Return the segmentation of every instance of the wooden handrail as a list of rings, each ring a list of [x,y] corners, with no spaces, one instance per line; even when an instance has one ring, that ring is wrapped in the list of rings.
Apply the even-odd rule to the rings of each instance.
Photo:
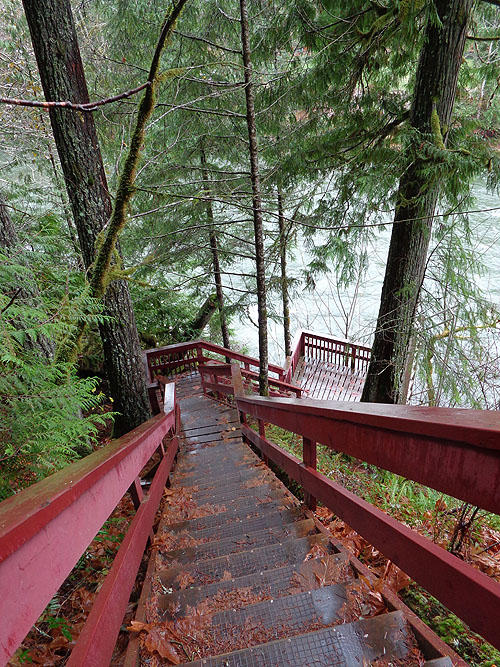
[[[77,644],[82,655],[98,649],[101,663],[84,661],[71,664],[108,664],[159,502],[163,488],[178,447],[175,431],[178,410],[172,388],[168,388],[166,399],[167,413],[159,414],[119,439],[0,503],[0,578],[1,584],[0,607],[0,663],[6,662],[17,648],[94,537],[155,452],[160,451],[163,458],[153,480],[149,494],[142,499],[138,498],[138,510],[108,576],[119,582],[119,586],[105,583],[96,601],[94,620],[88,619],[89,627]],[[106,633],[95,633],[95,614],[106,619]],[[172,436],[166,452],[162,443],[169,431]],[[136,494],[141,485],[135,484]]]
[[[252,367],[259,368],[259,360],[249,356],[200,339],[183,343],[174,344],[157,348],[153,348],[145,351],[144,354],[149,372],[153,371],[156,367],[160,372],[162,368],[167,368],[169,372],[183,366],[190,366],[194,368],[200,363],[210,360],[210,358],[203,356],[203,351],[210,353],[217,354],[227,359],[231,359],[239,362],[246,366],[248,371]],[[278,365],[274,364],[268,364],[269,372],[276,374],[281,381],[285,374],[284,369]],[[161,363],[155,363],[156,359],[163,358],[172,359]],[[182,356],[189,352],[196,353],[185,358]],[[148,382],[152,379],[148,377]]]
[[[238,408],[252,415],[327,446],[481,507],[500,515],[500,413],[493,411],[378,404],[348,403],[310,399],[265,398],[254,396],[246,396],[238,399]]]
[[[271,460],[302,486],[309,501],[320,500],[374,546],[496,647],[500,648],[498,621],[500,617],[500,585],[474,568],[316,471],[314,444],[318,442],[452,495],[494,512],[500,512],[500,415],[494,412],[454,409],[346,403],[246,396],[239,392],[236,397],[237,408],[240,412],[243,436],[260,450],[265,460]],[[265,438],[265,422],[274,424],[304,437],[304,458],[302,462]],[[247,415],[253,416],[259,422],[259,434],[245,424]],[[235,373],[235,387],[240,381]]]
[[[201,377],[204,393],[208,390],[221,393],[225,395],[234,395],[231,379],[232,375],[231,370],[233,366],[237,366],[237,364],[219,364],[215,365],[205,364],[200,364],[198,367]],[[268,382],[270,391],[270,395],[279,396],[287,396],[292,394],[300,398],[302,389],[299,387],[270,377]],[[242,377],[249,381],[244,385],[256,393],[258,390],[258,374],[238,367]],[[224,378],[226,382],[219,382],[218,378]]]

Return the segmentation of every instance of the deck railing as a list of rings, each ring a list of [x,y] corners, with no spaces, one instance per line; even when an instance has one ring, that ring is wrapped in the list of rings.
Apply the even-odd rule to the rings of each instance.
[[[227,363],[231,360],[238,362],[244,371],[251,372],[253,368],[259,370],[259,360],[251,357],[203,340],[197,340],[188,342],[176,344],[148,350],[144,352],[145,359],[148,375],[148,381],[152,382],[158,375],[169,377],[187,370],[195,370],[199,364],[204,364],[209,361],[215,363]],[[283,380],[285,373],[283,368],[275,364],[268,364],[269,372],[276,376],[278,380]]]
[[[301,330],[296,337],[294,350],[288,364],[287,373],[284,379],[289,383],[292,379],[300,358],[303,357],[307,360],[315,360],[332,364],[339,367],[344,366],[348,367],[352,373],[360,373],[365,374],[367,371],[371,353],[370,347],[344,340],[334,338],[330,336],[317,334],[309,331]]]
[[[218,398],[233,396],[234,392],[232,384],[232,368],[233,364],[212,364],[201,364],[197,367],[201,377],[203,391],[206,393],[210,391]],[[269,377],[269,396],[293,397],[300,398],[302,391],[300,387],[275,379]],[[244,369],[240,369],[244,391],[250,394],[259,392],[259,378],[258,374]]]
[[[233,387],[226,386],[225,395],[233,395],[240,417],[243,437],[261,452],[265,460],[270,460],[302,486],[307,504],[312,508],[320,501],[493,645],[500,649],[500,584],[318,472],[316,468],[316,443],[347,454],[445,493],[494,513],[500,514],[500,416],[497,412],[395,405],[347,403],[303,399],[269,398],[245,395],[239,368],[232,365]],[[303,436],[303,457],[301,461],[267,439],[265,433],[266,422]],[[247,425],[248,415],[257,420],[258,433]]]
[[[38,483],[0,503],[0,664],[6,664],[127,490],[131,493],[136,512],[67,664],[100,666],[109,664],[130,595],[166,482],[178,449],[176,431],[179,415],[174,383],[167,385],[162,412],[129,433]],[[155,454],[156,470],[148,492],[144,496],[139,475]]]

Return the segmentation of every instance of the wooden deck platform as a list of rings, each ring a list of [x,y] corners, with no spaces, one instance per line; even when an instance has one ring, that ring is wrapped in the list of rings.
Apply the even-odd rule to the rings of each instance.
[[[366,375],[366,371],[352,371],[347,365],[340,366],[328,361],[305,357],[300,357],[293,376],[292,382],[302,388],[304,397],[314,398],[322,400],[349,401],[360,401]]]
[[[135,623],[137,638],[130,643],[126,666],[189,663],[214,666],[319,665],[426,664],[402,612],[381,608],[351,564],[349,554],[329,539],[312,514],[304,508],[242,439],[237,411],[202,395],[198,372],[192,372],[177,381],[182,427],[179,457],[164,502]],[[431,664],[452,665],[447,658]]]

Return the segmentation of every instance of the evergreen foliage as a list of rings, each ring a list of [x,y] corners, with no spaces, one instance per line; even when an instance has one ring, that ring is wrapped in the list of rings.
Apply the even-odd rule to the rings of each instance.
[[[42,253],[27,252],[23,243],[7,254],[0,252],[0,468],[0,499],[65,465],[69,461],[91,452],[99,427],[105,424],[112,414],[102,415],[100,409],[105,397],[100,391],[98,378],[78,378],[74,366],[34,353],[32,346],[26,347],[26,339],[35,341],[42,336],[59,346],[68,336],[72,336],[80,318],[84,316],[89,323],[97,323],[101,317],[99,303],[90,298],[81,276],[53,266]],[[44,227],[44,249],[58,246],[57,233]],[[28,301],[25,296],[31,290],[39,294],[36,302]],[[13,286],[20,284],[24,285],[21,296]]]

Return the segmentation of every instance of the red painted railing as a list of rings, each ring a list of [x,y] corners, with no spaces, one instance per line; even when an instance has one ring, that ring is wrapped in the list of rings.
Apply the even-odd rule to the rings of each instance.
[[[148,381],[153,381],[157,375],[168,377],[189,370],[195,370],[199,364],[205,364],[206,362],[227,363],[231,360],[237,361],[241,365],[243,370],[250,372],[254,368],[259,369],[259,360],[203,340],[191,341],[148,350],[144,352],[148,375]],[[268,364],[269,372],[277,376],[278,380],[283,380],[285,373],[283,368],[275,364]]]
[[[307,360],[317,360],[333,364],[337,366],[348,366],[351,372],[366,373],[372,348],[345,340],[336,339],[330,336],[317,334],[303,330],[296,335],[294,350],[287,366],[286,381],[290,382],[293,376],[300,358],[303,357]]]
[[[203,390],[206,394],[209,391],[215,394],[218,399],[224,396],[232,396],[234,392],[232,384],[232,368],[233,364],[201,364],[197,367],[201,377]],[[301,388],[285,382],[271,378],[269,378],[269,396],[293,397],[300,398],[302,393]],[[257,373],[240,369],[243,380],[243,386],[245,393],[258,393],[259,389],[258,383],[259,377]]]
[[[303,487],[307,504],[314,508],[316,499],[320,501],[493,645],[500,649],[500,584],[318,472],[316,468],[316,442],[396,473],[494,513],[500,514],[500,416],[498,412],[394,405],[347,403],[302,399],[270,398],[244,395],[242,379],[237,366],[233,365],[233,386],[225,393],[234,395],[241,419],[243,437]],[[271,423],[303,437],[303,461],[298,459],[265,438],[265,423]],[[259,427],[258,432],[247,426],[247,415],[256,418]]]
[[[167,385],[164,411],[121,438],[6,500],[0,505],[0,664],[4,664],[17,648],[125,493],[129,490],[137,510],[70,658],[68,665],[105,666],[109,663],[158,506],[178,448],[175,432],[178,419],[178,409],[175,399],[175,384]],[[139,477],[142,469],[158,451],[161,457],[148,493],[144,497]]]

